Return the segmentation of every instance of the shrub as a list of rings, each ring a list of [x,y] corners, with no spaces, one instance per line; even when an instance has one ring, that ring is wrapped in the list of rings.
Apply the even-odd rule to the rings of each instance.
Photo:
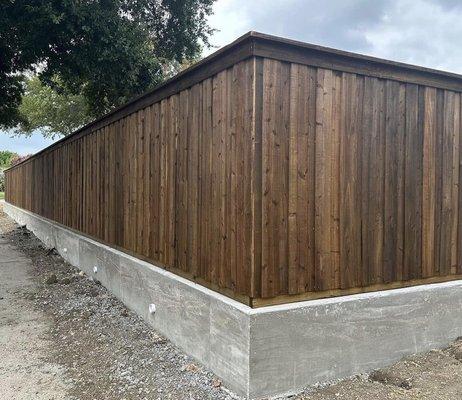
[[[4,192],[5,190],[5,176],[3,170],[0,169],[0,192]]]
[[[29,155],[24,155],[22,156],[18,155],[14,156],[11,160],[11,166],[14,166],[31,157],[33,155],[31,154],[27,154]]]

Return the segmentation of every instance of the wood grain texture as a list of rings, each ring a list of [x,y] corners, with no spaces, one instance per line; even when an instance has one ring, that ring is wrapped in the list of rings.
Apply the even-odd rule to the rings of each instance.
[[[334,186],[338,183],[338,177],[339,171],[337,165],[339,148],[338,143],[338,131],[335,126],[337,122],[334,118],[335,112],[336,89],[336,77],[331,70],[319,69],[317,76],[316,109],[315,160],[316,167],[315,176],[315,251],[316,255],[315,262],[315,290],[329,290],[335,286],[338,251],[337,233],[338,217],[336,213],[339,198]]]
[[[315,215],[315,174],[315,151],[316,73],[315,69],[295,64],[291,65],[290,130],[289,171],[289,283],[288,291],[290,294],[314,290],[315,260],[314,225]]]
[[[256,290],[250,279],[258,269],[253,256],[255,213],[262,213],[257,208],[260,204],[253,196],[252,187],[261,187],[261,174],[252,180],[255,153],[260,151],[261,141],[255,134],[255,59],[249,59],[226,68],[207,79],[98,129],[87,135],[59,146],[52,152],[47,152],[7,173],[8,201],[64,225],[187,277],[202,282],[238,298],[248,297]]]
[[[437,210],[436,206],[437,170],[437,141],[436,118],[436,99],[437,91],[432,88],[425,88],[424,123],[423,163],[423,174],[422,227],[422,274],[425,278],[433,275],[435,263],[436,229],[436,216]]]
[[[262,259],[262,293],[264,297],[271,296],[275,293],[283,293],[287,290],[288,278],[288,192],[289,117],[290,64],[265,59],[263,67],[263,125],[262,129],[263,143],[263,169],[263,183],[262,216],[263,236]]]
[[[461,102],[459,93],[415,84],[310,66],[271,59],[264,61],[263,126],[263,209],[262,254],[268,258],[262,264],[262,298],[298,299],[313,298],[313,292],[339,294],[362,288],[398,285],[433,278],[453,276],[460,272],[461,259],[460,184]],[[281,92],[280,82],[286,75],[286,66],[290,66],[289,93]],[[281,168],[276,156],[289,149],[287,163]],[[277,224],[277,215],[288,215],[287,233],[282,223]],[[288,281],[280,280],[280,268],[287,265]],[[289,120],[289,133],[277,122]],[[255,300],[255,304],[277,304],[276,300],[267,302]],[[287,191],[281,192],[282,182],[288,182]],[[281,258],[280,250],[287,247],[288,254]],[[288,109],[279,103],[281,99],[289,104]]]
[[[353,74],[345,74],[342,78],[341,118],[343,122],[343,130],[340,135],[340,179],[339,183],[340,193],[340,245],[341,275],[340,288],[347,288],[361,286],[362,282],[361,266],[362,262],[361,200],[362,196],[362,158],[357,156],[362,153],[362,131],[361,127],[363,115],[364,79]]]
[[[95,125],[95,129],[44,152],[6,173],[7,201],[250,304],[259,305],[360,292],[454,279],[462,274],[462,217],[461,93],[414,80],[394,79],[391,68],[387,76],[354,69],[354,64],[335,69],[327,63],[308,66],[300,52],[300,61],[275,59],[283,56],[282,52],[276,57],[254,57],[226,66],[157,100],[105,124]]]

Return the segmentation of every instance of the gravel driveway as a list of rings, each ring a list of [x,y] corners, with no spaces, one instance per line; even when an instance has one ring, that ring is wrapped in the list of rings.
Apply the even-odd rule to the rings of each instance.
[[[149,327],[138,317],[126,308],[103,287],[68,264],[56,252],[44,248],[34,235],[13,223],[3,212],[0,204],[0,399],[79,399],[83,400],[176,399],[231,399],[238,398],[227,390],[220,380]],[[311,388],[292,399],[318,400],[335,399],[430,399],[447,400],[462,399],[462,341],[458,341],[447,349],[405,359],[391,367],[374,373],[357,377],[321,388]]]

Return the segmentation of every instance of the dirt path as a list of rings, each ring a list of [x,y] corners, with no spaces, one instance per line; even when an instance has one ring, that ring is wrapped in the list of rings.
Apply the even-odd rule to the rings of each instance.
[[[0,399],[56,399],[70,398],[67,396],[69,385],[63,375],[63,370],[58,364],[46,361],[51,344],[47,334],[53,322],[45,314],[34,309],[28,300],[24,299],[24,294],[33,292],[34,284],[30,277],[32,266],[30,259],[10,245],[7,240],[0,236],[0,383]],[[0,233],[7,228],[4,220],[0,227]]]
[[[44,248],[30,232],[16,225],[3,213],[0,201],[0,399],[38,399],[118,400],[147,399],[213,399],[222,400],[235,398],[212,373],[196,363],[148,326],[96,282],[92,281],[68,264],[58,254]],[[371,375],[363,375],[316,390],[312,388],[293,398],[299,400],[362,400],[410,399],[449,400],[462,399],[462,339],[447,349],[411,357]]]

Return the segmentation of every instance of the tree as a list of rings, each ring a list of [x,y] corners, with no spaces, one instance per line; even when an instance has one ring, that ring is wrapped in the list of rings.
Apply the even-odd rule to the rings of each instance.
[[[5,179],[4,170],[8,168],[12,165],[13,160],[17,157],[19,157],[18,154],[10,151],[4,150],[5,151],[0,151],[0,192],[4,192],[5,190]]]
[[[18,154],[14,152],[6,150],[2,151],[0,151],[0,170],[9,168],[12,164],[12,160],[19,156],[18,155]]]
[[[84,96],[91,117],[97,117],[158,84],[171,63],[180,63],[198,56],[202,45],[208,46],[208,38],[213,30],[208,26],[206,17],[211,14],[213,0],[5,0],[0,3],[0,126],[6,128],[15,126],[21,122],[20,104],[25,88],[23,82],[25,73],[32,71],[38,72],[40,81],[59,93]]]
[[[32,134],[34,130],[39,129],[45,137],[54,137],[58,135],[67,135],[89,122],[91,117],[86,99],[83,95],[75,94],[71,94],[63,91],[59,92],[51,87],[43,84],[36,75],[26,80],[26,88],[19,109],[20,118],[19,125],[15,130],[16,133],[28,135]],[[53,82],[59,84],[59,78],[55,78]]]

